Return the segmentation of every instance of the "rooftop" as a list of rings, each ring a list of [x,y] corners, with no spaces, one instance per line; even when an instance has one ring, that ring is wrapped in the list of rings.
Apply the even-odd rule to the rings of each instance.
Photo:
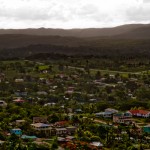
[[[34,124],[30,124],[33,126],[38,128],[42,127],[40,128],[45,127],[50,127],[50,125],[48,124],[40,123],[36,123]]]

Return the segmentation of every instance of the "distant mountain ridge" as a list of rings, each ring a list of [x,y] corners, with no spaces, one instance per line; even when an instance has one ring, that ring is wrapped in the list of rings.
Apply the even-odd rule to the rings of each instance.
[[[0,29],[0,59],[15,58],[15,57],[19,58],[32,57],[35,55],[40,57],[40,54],[45,54],[43,55],[54,53],[54,54],[75,55],[88,55],[110,57],[114,56],[116,57],[120,56],[124,57],[128,56],[129,57],[137,56],[141,57],[142,56],[150,58],[150,24],[145,25],[143,24],[132,24],[130,25],[125,25],[112,28],[94,29],[71,29],[67,30],[61,29],[46,29],[42,28],[38,29]]]
[[[124,25],[111,28],[96,28],[78,29],[59,29],[45,28],[31,29],[33,28],[25,29],[0,29],[0,34],[16,34],[31,35],[46,36],[50,36],[75,37],[87,38],[92,37],[107,37],[126,38],[150,38],[150,24],[127,24],[129,25]]]

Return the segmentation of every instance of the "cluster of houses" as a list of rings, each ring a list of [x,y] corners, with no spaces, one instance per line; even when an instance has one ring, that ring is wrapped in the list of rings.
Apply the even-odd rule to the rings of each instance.
[[[73,136],[78,128],[78,125],[80,124],[70,124],[70,122],[68,121],[62,121],[56,122],[53,124],[49,124],[47,120],[47,117],[34,117],[33,119],[33,123],[31,124],[32,130],[36,132],[37,131],[39,132],[46,137],[54,136],[61,137],[65,137],[69,136],[73,138]],[[141,117],[146,118],[150,117],[150,111],[144,110],[131,110],[124,112],[120,112],[117,110],[109,108],[106,108],[104,112],[96,113],[96,117],[112,118],[114,124],[115,123],[120,124],[120,123],[129,125],[130,124],[135,124],[133,117]],[[21,129],[17,128],[18,129],[13,129],[12,128],[11,133],[15,133],[17,135],[22,135],[22,133]],[[23,123],[24,125],[25,120],[16,120],[16,126],[21,126]],[[148,125],[143,127],[143,130],[150,133],[150,125]]]
[[[128,125],[133,124],[135,125],[134,117],[143,118],[149,118],[150,116],[150,111],[146,110],[138,110],[138,109],[126,111],[127,112],[120,112],[117,110],[109,108],[106,108],[104,112],[100,112],[95,114],[97,116],[95,117],[111,118],[112,118],[114,124],[115,123],[120,124],[124,124]],[[143,129],[144,132],[150,133],[150,125],[146,125],[148,126],[144,126]]]
[[[33,124],[32,122],[31,127],[36,134],[37,130],[41,135],[44,135],[44,137],[49,137],[54,136],[63,137],[75,135],[74,134],[77,129],[77,126],[74,126],[67,121],[62,121],[56,122],[53,124],[49,124],[47,120],[47,117],[34,117],[33,120]],[[13,129],[12,128],[11,133],[13,133],[17,135],[22,135],[22,133],[21,129],[17,128],[15,129]],[[16,126],[18,126],[18,127],[24,124],[25,120],[16,120]]]
[[[130,81],[134,82],[134,83],[138,84],[137,79],[131,78],[127,79],[124,81],[120,79],[115,77],[115,75],[109,75],[109,77],[103,77],[99,79],[85,80],[81,78],[85,78],[80,76],[80,74],[76,72],[76,73],[70,75],[66,75],[62,73],[61,74],[57,74],[52,78],[40,78],[35,79],[32,76],[32,79],[20,78],[14,78],[14,85],[24,85],[24,83],[32,81],[38,85],[36,90],[30,95],[28,88],[24,88],[22,91],[15,87],[12,96],[17,96],[12,102],[19,105],[23,103],[27,102],[27,98],[29,103],[29,98],[34,98],[38,100],[44,97],[44,102],[40,105],[47,106],[56,106],[58,101],[53,98],[48,99],[47,96],[51,94],[55,95],[62,94],[61,100],[63,97],[65,101],[69,101],[71,96],[70,95],[74,94],[76,99],[80,104],[81,100],[77,97],[83,93],[86,93],[88,97],[85,101],[82,100],[83,103],[88,101],[90,103],[95,103],[101,100],[97,95],[96,97],[95,90],[91,92],[87,87],[85,90],[83,85],[81,89],[80,87],[82,83],[88,87],[91,85],[95,87],[102,88],[110,87],[111,91],[115,91],[115,87],[120,86],[126,87],[126,83]],[[29,124],[34,134],[28,135],[24,135],[24,131],[20,128],[25,122],[25,120],[16,120],[16,128],[10,129],[10,134],[15,134],[19,136],[23,139],[32,139],[34,140],[40,137],[38,135],[39,133],[43,137],[48,138],[52,136],[57,136],[59,142],[69,142],[75,139],[74,135],[79,126],[79,123],[71,123],[67,121],[62,121],[56,122],[52,124],[48,124],[47,117],[34,117],[32,124]],[[106,108],[103,112],[95,113],[96,117],[108,118],[115,124],[135,124],[134,117],[149,118],[150,116],[150,111],[138,109],[130,110],[123,112],[119,112],[118,110],[110,108]],[[72,108],[67,108],[67,113],[81,114],[83,113],[82,109]],[[89,145],[97,147],[102,147],[102,144],[99,142],[93,142]],[[134,98],[134,94],[127,87],[127,94],[130,98]],[[144,132],[150,133],[150,124],[143,127]],[[0,100],[0,107],[6,107],[8,104],[4,101]],[[0,73],[0,82],[4,80],[4,75]],[[47,73],[47,71],[43,69],[43,73]],[[63,104],[60,108],[64,108]],[[42,89],[41,87],[48,87]]]
[[[33,78],[32,81],[35,82],[35,80],[40,85],[48,86],[49,88],[49,90],[41,91],[34,91],[37,96],[39,97],[43,95],[46,96],[49,94],[53,93],[54,94],[58,92],[59,87],[60,83],[61,83],[66,86],[61,86],[64,96],[67,95],[71,95],[75,93],[77,94],[82,93],[82,90],[80,90],[79,85],[83,80],[78,73],[75,73],[71,75],[67,75],[62,73],[54,75],[54,78],[39,78],[35,79],[32,77]],[[90,84],[99,88],[101,88],[112,87],[112,91],[116,89],[114,88],[121,85],[125,87],[126,86],[126,82],[134,80],[132,79],[128,79],[127,81],[123,81],[120,79],[116,79],[115,75],[111,75],[110,73],[109,78],[110,79],[112,79],[112,81],[107,81],[109,80],[105,77],[101,77],[99,80],[92,80],[86,81],[83,83],[88,85]],[[22,91],[16,91],[14,94],[19,97],[29,96],[30,92],[29,94],[26,90]],[[24,84],[24,82],[30,82],[30,80],[24,79],[25,77],[23,78],[17,78],[14,80],[15,84]],[[90,104],[92,101],[92,103],[96,102],[100,100],[100,98],[95,96],[94,93],[91,93],[90,94],[91,95],[93,94],[93,96],[89,96],[88,97]],[[132,92],[130,91],[129,90],[126,96],[132,98],[134,98],[134,96]],[[69,85],[65,83],[67,82],[70,82],[71,81],[73,82]],[[87,95],[89,95],[89,93],[91,91],[87,91]],[[135,80],[134,82],[136,82]]]
[[[47,117],[33,117],[33,121],[30,125],[33,131],[33,135],[27,135],[23,134],[24,130],[23,132],[19,127],[20,127],[27,121],[23,120],[16,120],[15,122],[16,128],[10,130],[10,134],[14,134],[20,137],[24,140],[25,139],[32,140],[36,142],[38,142],[39,139],[45,137],[45,138],[49,138],[56,135],[58,143],[62,145],[65,149],[65,146],[67,146],[71,143],[75,145],[77,144],[76,142],[75,133],[79,126],[79,123],[71,123],[68,121],[62,121],[56,122],[52,124],[49,124],[47,120]],[[95,142],[97,141],[89,143],[83,142],[79,143],[82,145],[86,145],[92,149],[101,149],[103,146],[104,145],[100,142]],[[38,137],[36,134],[37,132],[41,134],[39,135],[42,135],[42,137]]]

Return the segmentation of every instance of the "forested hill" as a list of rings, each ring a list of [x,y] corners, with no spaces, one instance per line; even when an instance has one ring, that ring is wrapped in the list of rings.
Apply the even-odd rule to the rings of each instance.
[[[69,30],[61,29],[44,28],[32,29],[33,28],[25,29],[0,29],[0,34],[16,34],[33,35],[56,36],[60,36],[65,37],[63,36],[84,37],[107,37],[118,36],[122,38],[125,36],[125,38],[130,38],[130,37],[132,33],[132,38],[147,38],[150,37],[150,24],[131,24],[127,25],[124,25],[116,27],[110,28],[96,28],[78,29],[67,29]],[[145,34],[145,37],[144,36]]]
[[[30,57],[33,58],[38,56],[39,57],[51,54],[58,54],[72,56],[74,55],[85,56],[87,55],[96,56],[108,58],[116,58],[118,59],[122,57],[127,58],[134,58],[139,57],[146,58],[150,58],[150,44],[149,40],[101,40],[97,43],[89,42],[87,46],[86,44],[82,46],[78,45],[79,46],[56,45],[47,45],[43,44],[31,45],[22,47],[14,48],[1,49],[0,52],[0,59],[17,58],[26,58]],[[40,55],[43,54],[45,55]]]
[[[115,28],[97,29],[74,29],[70,30],[54,29],[42,29],[44,28],[39,29],[5,30],[0,30],[0,58],[4,58],[24,57],[28,57],[43,53],[51,54],[50,53],[70,55],[82,55],[109,56],[133,56],[131,57],[138,56],[150,57],[150,25],[136,24],[138,25],[128,25],[120,26]]]

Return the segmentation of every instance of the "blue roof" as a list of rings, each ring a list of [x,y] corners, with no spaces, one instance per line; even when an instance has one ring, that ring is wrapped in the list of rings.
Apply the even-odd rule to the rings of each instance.
[[[17,135],[21,135],[22,134],[22,130],[20,129],[11,129],[10,131],[12,135],[13,133]]]

